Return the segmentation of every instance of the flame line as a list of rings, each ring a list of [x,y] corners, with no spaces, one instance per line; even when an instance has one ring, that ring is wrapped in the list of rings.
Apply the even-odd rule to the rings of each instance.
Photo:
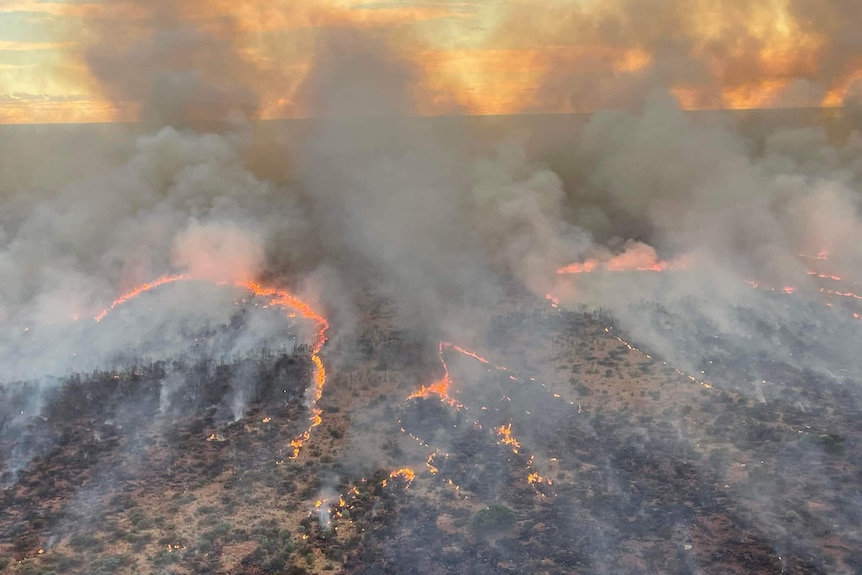
[[[326,371],[325,366],[319,354],[327,340],[327,332],[330,326],[327,319],[306,302],[286,290],[263,285],[252,280],[235,281],[234,286],[251,292],[254,296],[270,298],[269,305],[277,306],[283,310],[291,310],[296,313],[286,313],[287,317],[295,317],[298,313],[302,318],[315,322],[318,326],[315,342],[312,348],[311,357],[314,367],[313,386],[310,390],[310,415],[308,428],[290,443],[292,450],[291,459],[297,459],[304,442],[310,438],[312,429],[322,424],[322,410],[316,406],[322,396],[326,383]],[[94,317],[95,321],[100,322],[114,309],[136,298],[142,294],[168,284],[183,281],[210,281],[184,274],[165,275],[135,288],[121,295],[112,302],[110,306]],[[224,285],[220,282],[211,282],[217,285]]]
[[[167,284],[193,279],[189,276],[181,274],[179,275],[168,275],[160,277],[151,282],[143,284],[123,294],[113,301],[109,307],[103,310],[94,318],[96,322],[101,322],[111,310],[112,311],[117,307],[131,300],[136,298],[142,294]]]
[[[447,341],[440,341],[438,345],[438,356],[444,369],[444,377],[429,386],[423,386],[417,391],[408,396],[407,400],[418,398],[427,398],[433,394],[439,396],[441,401],[446,403],[458,410],[467,408],[463,405],[449,395],[449,387],[452,382],[448,365],[445,360],[444,351],[449,350],[457,352],[502,372],[513,373],[508,367],[498,365],[474,352]],[[521,442],[512,433],[512,422],[497,427],[493,430],[499,438],[497,444],[507,446],[516,455],[520,454]],[[538,486],[543,484],[549,486],[553,484],[552,480],[544,478],[533,468],[534,456],[530,456],[526,467],[529,472],[526,482],[533,487],[540,496],[547,496]],[[436,449],[426,460],[426,468],[430,474],[436,475],[440,469],[432,463],[437,455],[449,455]],[[424,446],[431,446],[411,433],[408,434]],[[458,490],[461,488],[448,479],[449,484]],[[477,420],[473,424],[483,429]],[[517,380],[517,376],[509,375],[510,379]],[[389,477],[399,474],[398,470]],[[560,398],[559,394],[554,394],[555,397]],[[402,426],[401,431],[406,432]]]

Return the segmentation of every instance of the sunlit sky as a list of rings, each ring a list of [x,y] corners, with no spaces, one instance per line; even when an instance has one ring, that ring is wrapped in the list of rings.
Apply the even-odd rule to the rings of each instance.
[[[244,80],[259,99],[259,116],[266,118],[305,116],[293,95],[313,63],[315,38],[328,29],[361,29],[384,37],[393,54],[422,72],[416,82],[418,114],[490,114],[587,111],[615,104],[643,86],[647,77],[655,78],[688,108],[745,108],[781,105],[841,105],[847,93],[862,83],[862,59],[853,54],[830,67],[828,77],[820,77],[821,58],[835,58],[829,40],[842,32],[840,12],[798,24],[784,0],[769,0],[744,6],[731,0],[658,0],[643,13],[644,2],[633,0],[501,0],[469,1],[425,0],[380,1],[358,0],[175,0],[174,16],[186,24],[203,25],[229,13],[232,24],[228,41],[246,64],[259,72]],[[124,51],[123,38],[132,43],[153,32],[154,6],[141,0],[2,0],[0,11],[0,123],[99,122],[136,119],[138,107],[134,99],[112,97],[87,64],[87,49]],[[122,31],[108,40],[105,28]]]

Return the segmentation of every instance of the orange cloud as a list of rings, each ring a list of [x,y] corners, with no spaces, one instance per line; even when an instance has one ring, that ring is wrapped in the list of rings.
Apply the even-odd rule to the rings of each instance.
[[[310,110],[298,94],[317,63],[320,38],[329,30],[358,30],[379,37],[392,53],[392,58],[413,67],[415,111],[421,114],[469,113],[574,112],[635,105],[651,90],[668,90],[687,108],[746,108],[779,106],[842,105],[851,97],[862,97],[862,16],[842,2],[812,3],[801,0],[771,0],[749,4],[728,0],[667,0],[660,8],[640,0],[547,0],[539,10],[533,1],[515,0],[500,4],[424,2],[408,3],[332,0],[245,0],[137,1],[56,3],[33,0],[12,0],[12,9],[48,15],[51,28],[67,16],[85,24],[79,35],[61,42],[2,42],[0,50],[57,50],[64,58],[54,69],[62,69],[71,94],[86,90],[90,100],[104,102],[87,113],[72,112],[73,103],[34,106],[28,114],[20,110],[31,104],[20,103],[15,118],[60,120],[66,108],[71,117],[104,115],[103,120],[115,120],[138,108],[146,115],[153,85],[179,90],[194,74],[200,83],[192,97],[205,99],[179,105],[179,114],[219,115],[235,111],[267,118],[309,115]],[[17,78],[10,64],[0,61],[7,78]],[[175,43],[158,50],[155,35]],[[10,92],[33,90],[25,85],[11,86]],[[178,38],[183,29],[190,32],[188,38]],[[0,122],[14,115],[7,111]]]
[[[586,110],[632,104],[652,89],[661,88],[677,95],[686,107],[697,108],[818,105],[845,101],[850,82],[862,65],[862,15],[844,2],[807,3],[800,0],[769,0],[759,3],[740,3],[733,0],[668,0],[659,7],[639,0],[586,1],[550,0],[538,11],[533,3],[515,0],[489,16],[490,30],[481,47],[537,50],[541,54],[531,60],[537,76],[536,89],[517,110],[551,109],[557,111]],[[596,56],[584,59],[553,47],[564,45],[592,50]],[[634,65],[627,69],[613,53],[637,54]]]
[[[106,101],[79,99],[53,99],[45,97],[41,98],[23,99],[8,95],[0,98],[0,124],[85,123],[112,121],[133,121],[135,117],[134,110],[118,110],[113,103]]]

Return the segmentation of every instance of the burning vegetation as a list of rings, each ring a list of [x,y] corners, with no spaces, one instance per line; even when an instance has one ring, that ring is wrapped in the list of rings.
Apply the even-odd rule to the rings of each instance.
[[[652,573],[850,574],[861,570],[862,361],[858,348],[862,304],[860,192],[859,16],[842,1],[750,9],[719,3],[720,19],[679,3],[661,11],[633,1],[536,10],[526,2],[506,2],[486,11],[464,2],[328,9],[249,4],[229,16],[226,3],[154,1],[48,8],[38,13],[74,11],[86,31],[79,41],[51,42],[50,50],[72,50],[73,69],[135,125],[0,134],[0,569],[2,575],[381,574]],[[498,109],[535,111],[525,93],[556,111],[599,110],[591,115],[427,119],[426,114]],[[685,108],[754,107],[763,103],[845,105],[842,109],[687,113]],[[513,81],[500,102],[471,102],[494,77]],[[71,101],[15,94],[0,97],[0,104],[63,106]],[[421,39],[446,29],[447,58]],[[287,123],[255,121],[280,111],[308,119]]]
[[[821,465],[829,466],[832,481],[853,481],[841,463],[856,455],[858,434],[850,431],[857,403],[832,387],[817,403],[834,410],[828,426],[792,401],[771,396],[767,404],[710,385],[694,386],[687,375],[616,337],[603,318],[542,307],[495,316],[501,334],[517,329],[491,351],[510,358],[536,330],[556,329],[559,335],[533,350],[542,355],[533,376],[523,376],[459,345],[442,342],[435,347],[446,385],[438,392],[403,392],[411,366],[385,368],[399,376],[385,378],[374,359],[397,340],[370,337],[385,323],[372,319],[359,339],[370,343],[352,369],[321,378],[327,322],[288,293],[255,285],[245,306],[262,299],[288,322],[301,320],[312,324],[312,343],[287,352],[263,353],[224,364],[163,362],[122,371],[85,374],[65,380],[45,401],[42,418],[11,419],[27,396],[20,388],[4,387],[6,430],[0,441],[4,454],[29,457],[29,463],[5,480],[4,550],[12,573],[51,568],[74,574],[110,569],[115,573],[180,572],[254,573],[397,570],[424,560],[450,573],[528,571],[591,572],[599,556],[611,557],[616,569],[663,571],[696,564],[708,569],[754,568],[756,572],[812,573],[858,561],[849,546],[841,553],[812,555],[786,550],[779,555],[770,544],[780,526],[818,533],[826,517],[811,508],[812,500],[836,513],[844,499],[841,489],[817,490]],[[377,441],[400,429],[404,440],[382,447],[390,466],[360,471],[348,464],[350,445]],[[230,401],[237,373],[254,373],[257,382],[243,418],[219,423],[220,406]],[[185,374],[184,400],[165,412],[159,401],[175,374]],[[815,390],[804,373],[783,379],[802,399]],[[809,484],[774,484],[769,474],[789,468]],[[785,510],[764,507],[762,489],[777,489]],[[52,453],[24,452],[50,437],[62,437]],[[90,528],[84,529],[75,498],[87,493]],[[345,415],[371,413],[371,421],[344,428]],[[667,426],[668,409],[679,416],[683,430]],[[311,416],[308,428],[291,431]],[[429,369],[411,373],[425,380]],[[571,380],[552,375],[569,371]]]

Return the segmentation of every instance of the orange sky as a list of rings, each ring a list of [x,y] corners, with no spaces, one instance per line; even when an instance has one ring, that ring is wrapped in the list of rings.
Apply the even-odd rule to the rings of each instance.
[[[0,123],[26,123],[137,120],[141,106],[135,91],[116,91],[89,66],[88,49],[123,55],[155,33],[179,24],[203,31],[233,48],[235,80],[257,96],[256,115],[266,118],[307,116],[297,92],[315,63],[315,42],[329,30],[359,30],[384,39],[392,56],[414,69],[412,92],[415,113],[431,115],[453,113],[496,114],[527,112],[574,112],[629,105],[652,88],[668,89],[686,108],[742,108],[784,106],[841,106],[849,94],[862,94],[862,56],[851,51],[862,24],[853,12],[843,12],[840,0],[825,0],[815,8],[795,0],[766,0],[755,4],[728,0],[547,0],[423,1],[317,0],[176,0],[166,21],[153,3],[140,0],[5,0],[0,11]],[[212,66],[205,74],[218,75],[218,66],[197,55],[175,66]],[[157,82],[158,63],[140,71]]]

